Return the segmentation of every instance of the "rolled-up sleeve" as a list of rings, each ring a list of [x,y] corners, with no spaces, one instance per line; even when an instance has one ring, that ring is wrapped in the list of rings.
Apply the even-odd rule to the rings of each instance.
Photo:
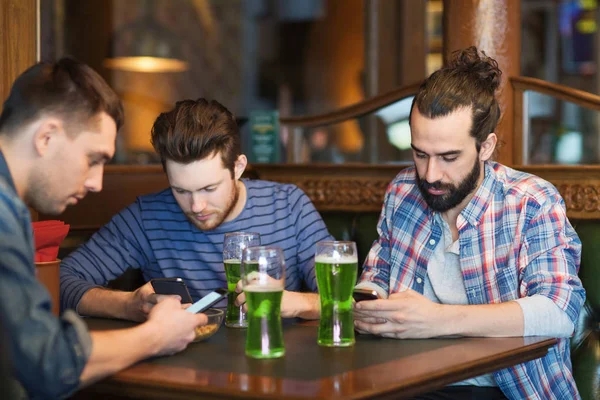
[[[32,398],[59,398],[67,396],[77,389],[80,383],[79,378],[91,352],[91,338],[82,320],[73,312],[66,313],[59,319],[51,313],[51,299],[47,289],[36,280],[33,258],[33,240],[31,232],[29,213],[25,205],[0,191],[0,314],[2,318],[2,328],[7,339],[13,372]]]
[[[568,221],[563,200],[558,196],[541,205],[529,222],[519,260],[521,278],[520,297],[539,295],[546,297],[567,315],[572,324],[576,323],[581,308],[585,299],[585,290],[577,274],[579,269],[581,254],[581,242],[575,231]]]

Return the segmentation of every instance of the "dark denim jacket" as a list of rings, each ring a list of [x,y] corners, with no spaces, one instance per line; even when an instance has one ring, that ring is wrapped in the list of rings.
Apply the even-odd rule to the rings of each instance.
[[[58,398],[67,396],[79,387],[79,377],[91,352],[91,338],[82,320],[72,311],[65,312],[60,319],[54,316],[51,311],[51,299],[47,289],[35,278],[34,246],[29,209],[18,196],[2,152],[0,150],[0,313],[3,335],[7,341],[12,372],[31,398]]]

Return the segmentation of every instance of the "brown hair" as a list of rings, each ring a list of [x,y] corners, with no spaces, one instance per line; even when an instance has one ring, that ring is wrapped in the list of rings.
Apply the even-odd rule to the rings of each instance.
[[[160,156],[163,167],[166,171],[165,161],[170,160],[185,164],[211,156],[215,153],[220,154],[225,168],[229,169],[233,178],[235,161],[241,153],[238,129],[235,119],[231,112],[217,101],[213,100],[209,102],[203,98],[196,100],[184,100],[176,103],[175,108],[159,115],[153,126],[151,140],[155,150]]]
[[[435,118],[445,116],[461,108],[469,107],[472,111],[472,125],[470,134],[476,139],[477,152],[479,151],[482,142],[486,140],[489,134],[495,131],[500,117],[500,107],[495,95],[501,81],[501,72],[496,61],[478,50],[475,46],[454,52],[448,65],[430,75],[421,85],[410,110],[416,106],[420,113],[427,118]]]
[[[106,112],[115,122],[118,130],[122,125],[124,121],[123,106],[117,95],[100,76],[90,67],[70,57],[65,57],[54,63],[39,63],[29,68],[16,79],[4,104],[0,120],[0,134],[7,135],[16,135],[24,124],[32,122],[44,114],[57,116],[65,121],[67,133],[74,136],[80,132],[76,127],[87,124],[101,112]]]

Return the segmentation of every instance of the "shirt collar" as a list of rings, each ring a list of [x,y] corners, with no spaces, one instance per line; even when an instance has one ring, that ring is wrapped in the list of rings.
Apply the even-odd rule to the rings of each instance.
[[[3,154],[1,150],[0,151],[0,177],[4,179],[8,184],[15,192],[16,194],[16,187],[14,183],[13,179]]]
[[[460,215],[472,226],[477,226],[482,219],[484,213],[488,207],[493,197],[497,181],[495,167],[498,163],[487,161],[484,164],[484,177],[483,181],[465,208],[461,211]],[[460,230],[461,226],[459,221],[458,227]]]

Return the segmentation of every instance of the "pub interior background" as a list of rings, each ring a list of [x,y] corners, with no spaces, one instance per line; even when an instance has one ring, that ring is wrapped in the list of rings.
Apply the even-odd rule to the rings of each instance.
[[[442,65],[443,43],[442,17],[443,1],[436,0],[376,0],[86,0],[40,0],[40,56],[43,61],[69,54],[89,64],[103,76],[122,98],[126,111],[126,123],[118,139],[114,164],[152,164],[158,162],[149,141],[151,125],[158,114],[171,108],[178,99],[204,97],[218,100],[232,111],[240,123],[244,151],[254,162],[249,115],[256,111],[271,111],[282,117],[321,114],[349,105],[400,86],[417,83]],[[538,78],[599,94],[597,39],[598,9],[597,0],[521,0],[521,75]],[[410,98],[385,112],[332,125],[295,131],[280,126],[279,133],[281,162],[306,163],[335,163],[405,164],[412,162],[408,122]],[[600,160],[597,112],[532,91],[528,95],[529,147],[524,162],[528,164],[597,164]],[[154,64],[129,63],[123,58],[134,55],[155,56]],[[158,64],[156,56],[171,63]]]
[[[598,98],[586,99],[582,92],[551,88],[542,94],[544,86],[521,77],[537,78],[599,95],[598,66],[598,0],[119,0],[0,0],[0,18],[5,24],[0,40],[0,92],[5,98],[15,77],[37,60],[49,60],[69,53],[95,68],[123,98],[127,122],[118,137],[116,158],[105,169],[103,192],[91,194],[59,217],[72,226],[64,247],[66,253],[80,244],[139,194],[154,192],[168,184],[149,142],[150,128],[158,113],[170,109],[179,99],[205,97],[220,101],[234,112],[240,123],[245,153],[251,153],[251,114],[259,111],[283,117],[322,114],[416,84],[441,65],[448,51],[474,44],[489,51],[499,62],[506,77],[514,78],[503,86],[506,121],[497,128],[506,143],[499,156],[501,162],[549,180],[559,189],[583,244],[582,267],[579,274],[588,289],[588,302],[582,313],[581,334],[575,334],[572,359],[579,386],[591,393],[597,392],[598,338],[598,251],[600,208],[600,141],[598,137]],[[282,124],[277,132],[282,146],[280,163],[252,163],[257,176],[269,180],[294,183],[307,193],[320,213],[337,229],[333,236],[346,240],[348,231],[365,240],[367,228],[374,232],[385,188],[403,166],[411,163],[407,122],[410,97],[367,116],[337,124],[291,130]],[[127,55],[160,55],[136,64]],[[33,221],[56,218],[32,212]],[[563,99],[576,99],[579,105]]]

